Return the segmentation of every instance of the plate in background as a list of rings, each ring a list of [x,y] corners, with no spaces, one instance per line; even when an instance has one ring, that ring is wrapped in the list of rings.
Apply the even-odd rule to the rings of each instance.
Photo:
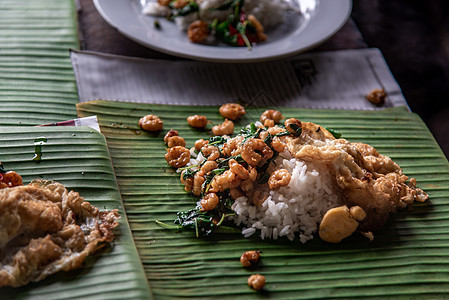
[[[251,51],[244,47],[234,47],[221,44],[217,46],[190,43],[186,33],[179,30],[175,23],[160,17],[149,16],[142,13],[142,6],[138,0],[94,0],[96,8],[107,22],[127,37],[154,50],[176,56],[198,60],[216,62],[252,62],[283,58],[311,49],[329,38],[341,28],[349,17],[352,7],[352,0],[297,0],[302,8],[307,7],[306,13],[298,14],[291,11],[285,14],[285,22],[267,33],[268,37],[267,41],[253,47]],[[157,19],[160,25],[160,30],[154,26]]]

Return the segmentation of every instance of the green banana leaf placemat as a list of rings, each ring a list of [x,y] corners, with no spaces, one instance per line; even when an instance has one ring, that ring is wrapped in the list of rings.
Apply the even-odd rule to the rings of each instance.
[[[36,125],[65,120],[74,118],[76,114],[75,105],[78,101],[75,78],[69,55],[69,48],[78,48],[75,0],[49,0],[29,1],[1,0],[0,5],[0,125]]]
[[[118,209],[121,215],[120,224],[115,232],[116,238],[112,247],[105,247],[86,260],[83,268],[68,272],[61,272],[51,276],[37,283],[31,283],[23,287],[13,288],[6,287],[0,288],[0,299],[95,299],[149,299],[150,292],[134,242],[127,222],[111,162],[104,137],[96,131],[86,127],[22,127],[8,128],[2,127],[0,131],[0,158],[6,170],[14,170],[22,175],[25,184],[36,178],[59,181],[70,190],[78,191],[82,196],[101,210],[106,209]],[[41,137],[46,137],[47,141],[42,147],[42,158],[40,162],[32,161],[35,151],[34,140]]]
[[[344,138],[354,142],[364,142],[375,146],[382,154],[390,156],[400,165],[408,176],[416,178],[419,186],[430,195],[430,202],[415,204],[413,210],[399,212],[376,234],[373,243],[360,236],[353,236],[336,245],[324,243],[318,237],[306,244],[285,240],[269,241],[256,238],[245,239],[238,233],[219,234],[206,238],[195,238],[193,232],[178,232],[157,226],[156,219],[169,224],[175,219],[177,211],[192,208],[196,200],[185,192],[177,174],[164,161],[165,147],[163,137],[170,128],[177,129],[190,148],[196,139],[209,136],[209,130],[199,131],[187,126],[186,117],[195,114],[204,114],[215,124],[224,121],[218,113],[218,107],[176,106],[94,101],[77,105],[79,117],[98,115],[102,132],[106,138],[132,232],[153,294],[157,299],[178,298],[248,299],[267,298],[279,299],[380,298],[443,298],[449,294],[449,164],[428,129],[419,117],[402,107],[380,111],[345,111],[280,108],[285,117],[295,117],[305,121],[310,121],[341,131]],[[164,130],[157,134],[142,132],[137,125],[139,118],[147,114],[157,114],[164,122]],[[239,257],[245,250],[263,250],[261,264],[252,271],[241,267]],[[254,273],[264,274],[268,284],[263,292],[256,292],[247,286],[247,278]],[[236,126],[236,133],[242,125],[257,120],[264,108],[248,108],[248,113]]]

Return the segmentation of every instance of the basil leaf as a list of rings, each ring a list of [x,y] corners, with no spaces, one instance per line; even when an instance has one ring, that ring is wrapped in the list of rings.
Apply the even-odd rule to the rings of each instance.
[[[194,177],[194,176],[199,170],[200,169],[194,170],[190,169],[186,169],[183,173],[183,180],[185,180],[189,178]]]
[[[337,139],[341,138],[342,134],[340,131],[334,129],[328,128],[324,128],[328,131]]]

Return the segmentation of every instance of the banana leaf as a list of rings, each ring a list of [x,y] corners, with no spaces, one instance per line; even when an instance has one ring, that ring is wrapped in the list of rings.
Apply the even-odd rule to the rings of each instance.
[[[28,1],[2,0],[0,6],[0,126],[11,126],[36,125],[71,119],[76,116],[75,105],[78,101],[75,78],[70,59],[69,48],[79,48],[76,18],[75,0],[50,0]]]
[[[340,131],[348,141],[370,143],[382,154],[390,156],[402,167],[406,175],[416,178],[419,186],[431,196],[428,202],[415,204],[412,210],[397,212],[375,236],[374,242],[356,234],[337,245],[325,243],[317,237],[306,244],[287,240],[262,240],[257,237],[245,239],[239,232],[217,233],[205,238],[195,238],[194,232],[170,230],[157,225],[156,220],[169,224],[174,220],[178,211],[194,207],[197,200],[185,192],[178,175],[164,160],[165,148],[163,137],[170,128],[177,129],[190,148],[196,139],[211,136],[210,127],[223,121],[216,106],[178,106],[99,101],[94,101],[76,105],[79,117],[97,115],[106,139],[129,222],[152,294],[157,299],[197,299],[204,298],[227,299],[272,299],[387,298],[403,299],[418,298],[445,298],[449,293],[449,164],[435,140],[419,116],[401,107],[377,111],[346,111],[279,108],[285,117],[295,117],[301,120],[314,122]],[[142,132],[137,125],[139,118],[148,114],[157,114],[164,122],[164,129],[157,133]],[[259,250],[263,251],[260,265],[253,269],[244,269],[239,262],[240,255],[246,250]],[[187,126],[186,117],[195,114],[206,115],[212,122],[206,130],[197,130]],[[254,273],[264,274],[267,284],[262,292],[256,292],[247,286],[247,278]],[[266,108],[248,107],[246,116],[236,124],[236,133],[241,126],[255,121]]]
[[[76,191],[88,201],[102,210],[118,209],[121,215],[120,224],[115,233],[116,238],[113,244],[100,250],[85,261],[83,268],[67,272],[60,272],[36,283],[31,283],[22,287],[14,288],[6,287],[0,288],[0,299],[119,299],[149,299],[150,292],[138,254],[130,231],[104,137],[99,133],[92,129],[84,127],[17,127],[9,128],[1,127],[0,132],[0,158],[6,170],[13,170],[22,175],[25,184],[36,178],[57,181],[65,185],[67,189]],[[41,160],[33,161],[36,151],[34,141],[42,137],[47,138],[47,142],[41,146]]]

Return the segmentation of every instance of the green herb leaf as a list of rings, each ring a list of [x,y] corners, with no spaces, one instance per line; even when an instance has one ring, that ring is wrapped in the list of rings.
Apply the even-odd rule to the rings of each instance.
[[[194,176],[199,170],[200,169],[195,170],[189,169],[185,169],[182,174],[183,174],[183,180],[185,180],[189,178],[194,177]]]
[[[340,131],[334,129],[328,128],[324,128],[328,131],[337,139],[341,138],[342,134]]]
[[[271,136],[271,134],[267,132],[268,135],[267,136],[264,140],[265,143],[270,146],[272,142],[273,136],[272,134]]]
[[[245,22],[238,22],[236,26],[237,31],[239,32],[244,42],[248,49],[249,50],[253,49],[252,48],[251,44],[247,36],[247,29],[248,21],[243,21]]]
[[[225,168],[221,168],[219,169],[215,169],[210,172],[214,173],[216,175],[220,175],[224,173],[226,170]]]
[[[295,131],[294,135],[299,136],[302,132],[302,127],[294,123],[290,124],[289,123],[289,127]]]
[[[281,132],[274,135],[274,136],[279,137],[286,136],[292,134],[288,131],[283,131],[285,132]]]
[[[176,9],[174,6],[174,2],[176,1],[173,1],[168,5],[170,9],[171,7],[172,13],[172,14],[169,19],[173,19],[180,16],[185,16],[195,12],[197,12],[199,11],[199,7],[197,3],[195,1],[191,1],[186,5],[183,7],[179,9]]]
[[[253,123],[251,123],[250,126],[250,130],[251,134],[253,134],[257,132],[258,127]]]
[[[208,212],[202,212],[199,207],[186,211],[177,213],[177,219],[173,222],[178,225],[177,229],[188,229],[196,231],[196,237],[206,236],[210,234],[213,230],[215,226],[212,222],[213,216]]]
[[[257,181],[258,184],[263,184],[267,183],[270,176],[268,173],[261,173],[259,176],[258,180]]]
[[[214,136],[209,138],[209,144],[207,145],[224,145],[222,144],[226,143],[227,139],[225,137],[221,136]]]
[[[41,138],[37,138],[34,140],[35,150],[35,154],[33,158],[32,159],[33,161],[40,162],[42,158],[42,145],[46,143],[47,142],[47,138],[45,137],[39,137]]]

